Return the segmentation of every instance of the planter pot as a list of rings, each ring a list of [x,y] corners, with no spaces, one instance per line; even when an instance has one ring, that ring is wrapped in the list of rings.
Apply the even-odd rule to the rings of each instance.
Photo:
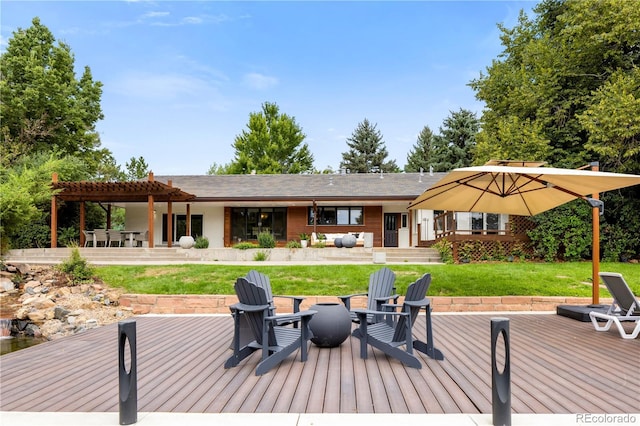
[[[179,240],[179,244],[181,248],[185,249],[189,249],[193,247],[195,243],[194,238],[191,236],[181,236]]]
[[[309,322],[309,326],[314,336],[311,341],[318,346],[323,347],[334,347],[338,346],[346,340],[350,333],[352,324],[350,314],[344,305],[340,303],[318,303],[310,307],[310,310],[318,311]]]
[[[343,247],[348,248],[352,248],[356,246],[357,240],[355,236],[350,234],[347,234],[342,237],[342,241],[341,242]]]
[[[301,244],[302,248],[306,248],[308,245],[308,240],[301,240]]]

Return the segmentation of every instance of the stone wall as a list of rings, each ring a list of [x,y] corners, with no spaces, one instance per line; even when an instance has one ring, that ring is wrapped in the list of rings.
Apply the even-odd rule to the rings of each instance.
[[[500,297],[431,297],[434,312],[503,312],[526,311],[555,311],[557,305],[587,305],[591,303],[591,298],[567,297],[510,296]],[[119,300],[119,306],[130,308],[135,315],[146,314],[226,314],[230,313],[228,306],[238,302],[235,295],[156,295],[122,294]],[[339,302],[338,297],[324,296],[314,296],[306,298],[300,309],[307,309],[314,303]],[[276,299],[277,313],[287,313],[292,311],[291,301],[285,299],[281,300]],[[352,308],[366,308],[366,297],[353,297],[351,303]],[[600,303],[605,304],[611,303],[611,299],[602,299]]]

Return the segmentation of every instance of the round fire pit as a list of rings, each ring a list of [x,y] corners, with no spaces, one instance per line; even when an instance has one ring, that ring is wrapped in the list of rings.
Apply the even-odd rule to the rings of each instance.
[[[346,248],[351,248],[356,246],[357,240],[355,236],[351,234],[345,234],[342,238],[342,246]]]
[[[349,312],[343,304],[339,303],[318,303],[309,308],[317,312],[308,323],[314,337],[310,340],[319,347],[334,347],[338,346],[346,340],[351,331],[351,320]]]

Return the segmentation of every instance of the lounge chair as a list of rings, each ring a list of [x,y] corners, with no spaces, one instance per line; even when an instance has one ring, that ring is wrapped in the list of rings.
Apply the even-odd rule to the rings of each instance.
[[[368,315],[379,313],[366,310],[355,310],[360,320],[359,335],[351,334],[360,339],[360,355],[362,359],[367,359],[368,345],[373,346],[388,355],[397,359],[407,366],[415,368],[421,368],[421,361],[413,354],[413,348],[436,360],[444,360],[442,352],[434,347],[432,329],[430,300],[425,297],[431,282],[431,274],[424,274],[420,279],[409,285],[403,305],[385,304],[386,311],[381,314],[395,317],[396,321],[383,321],[368,325],[367,319]],[[412,329],[419,312],[423,307],[426,312],[426,343],[413,338]],[[402,306],[401,312],[395,311],[391,312],[388,310]],[[399,348],[404,345],[405,351]]]
[[[264,289],[248,281],[244,278],[238,278],[235,284],[235,290],[240,302],[229,307],[230,308],[234,321],[233,355],[225,362],[224,368],[235,367],[244,359],[257,350],[262,349],[262,357],[256,369],[256,375],[264,374],[274,367],[299,348],[301,352],[301,362],[307,361],[308,345],[311,335],[308,324],[315,312],[310,310],[293,314],[289,314],[274,316],[270,315],[270,306]],[[241,316],[246,319],[253,334],[254,340],[245,345],[241,345],[240,338]],[[277,322],[287,316],[290,321],[300,321],[300,328],[285,327],[277,325]]]
[[[353,322],[357,323],[361,322],[357,314],[351,310],[351,298],[357,296],[367,296],[367,310],[372,311],[382,311],[382,305],[392,300],[397,304],[398,296],[395,292],[394,286],[396,277],[394,272],[386,267],[384,267],[379,270],[371,274],[369,278],[368,293],[360,293],[343,296],[338,296],[350,313]],[[367,321],[371,324],[381,320],[381,315],[368,314]],[[358,334],[357,328],[354,333]]]
[[[613,298],[613,303],[605,313],[594,311],[590,312],[589,315],[596,331],[608,331],[613,323],[615,324],[622,338],[627,339],[635,339],[640,333],[640,301],[635,296],[621,274],[608,272],[600,272],[599,275]],[[635,328],[628,334],[621,323],[624,322],[635,322]],[[607,321],[602,327],[598,322],[598,319]]]

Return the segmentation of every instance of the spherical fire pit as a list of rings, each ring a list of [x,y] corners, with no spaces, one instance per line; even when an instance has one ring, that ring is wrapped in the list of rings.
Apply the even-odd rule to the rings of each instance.
[[[342,246],[346,248],[351,248],[356,246],[356,244],[357,240],[355,236],[351,234],[345,234],[342,238]]]
[[[318,303],[309,308],[317,312],[308,323],[314,337],[310,340],[319,347],[334,347],[338,346],[346,340],[351,331],[351,320],[349,312],[343,304],[339,303]]]

